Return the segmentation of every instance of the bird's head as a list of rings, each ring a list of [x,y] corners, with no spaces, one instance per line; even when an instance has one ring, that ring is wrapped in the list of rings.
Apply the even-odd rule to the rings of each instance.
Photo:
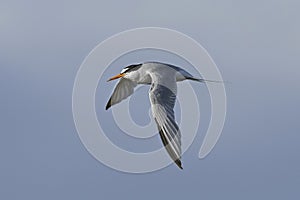
[[[108,81],[114,80],[117,79],[124,77],[125,78],[129,78],[130,80],[131,75],[135,72],[140,68],[142,64],[135,64],[133,65],[128,66],[124,68],[123,68],[119,74],[110,78]]]

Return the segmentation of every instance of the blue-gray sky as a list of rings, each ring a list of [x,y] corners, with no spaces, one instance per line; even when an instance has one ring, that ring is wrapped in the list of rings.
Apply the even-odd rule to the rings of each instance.
[[[300,38],[299,14],[300,2],[291,0],[283,1],[256,1],[188,1],[181,3],[154,1],[149,2],[133,1],[121,2],[83,1],[79,3],[72,1],[1,1],[0,5],[0,106],[1,132],[0,199],[6,199],[130,199],[184,199],[188,198],[211,199],[299,199],[300,172],[299,117]],[[228,107],[227,118],[223,133],[217,145],[208,157],[203,160],[198,160],[198,152],[202,137],[201,134],[184,155],[184,170],[180,171],[173,165],[154,173],[136,175],[117,172],[101,164],[88,153],[80,141],[73,122],[71,104],[72,88],[76,73],[85,56],[100,42],[110,36],[124,30],[144,26],[158,26],[178,30],[192,37],[204,46],[217,64],[225,80],[232,82],[227,87]],[[105,85],[109,94],[113,85]]]

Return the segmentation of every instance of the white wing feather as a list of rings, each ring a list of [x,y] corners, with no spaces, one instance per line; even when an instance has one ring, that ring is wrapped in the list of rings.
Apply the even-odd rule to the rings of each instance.
[[[113,93],[106,106],[106,110],[112,106],[120,102],[128,97],[132,94],[133,94],[134,90],[134,89],[137,85],[136,83],[128,79],[122,78],[121,79],[115,88]]]
[[[175,103],[176,99],[176,91],[177,87],[175,78],[166,79],[162,79],[158,76],[152,76],[152,86],[149,93],[149,96],[151,104],[153,116],[157,124],[159,130],[160,136],[165,147],[170,156],[177,165],[182,169],[181,163],[180,158],[181,160],[181,134],[178,126],[175,121],[174,110]]]

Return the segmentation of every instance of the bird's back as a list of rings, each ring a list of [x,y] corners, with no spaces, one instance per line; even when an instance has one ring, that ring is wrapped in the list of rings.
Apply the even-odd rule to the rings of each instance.
[[[185,70],[179,67],[169,64],[162,63],[158,62],[145,62],[142,67],[149,73],[152,73],[156,75],[162,79],[168,79],[172,77],[172,78],[174,77],[177,82],[192,78],[194,78],[192,75]]]

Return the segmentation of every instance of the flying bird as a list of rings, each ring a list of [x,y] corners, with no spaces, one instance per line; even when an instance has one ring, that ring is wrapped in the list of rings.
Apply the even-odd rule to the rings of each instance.
[[[106,106],[106,110],[130,96],[134,92],[134,88],[139,84],[151,85],[149,92],[149,96],[153,118],[155,119],[163,145],[171,158],[179,168],[183,169],[181,161],[181,135],[180,130],[175,120],[174,112],[177,90],[177,82],[187,80],[191,80],[201,82],[206,82],[207,80],[193,77],[191,74],[181,68],[168,64],[156,62],[147,62],[140,64],[134,64],[126,67],[117,75],[109,79],[109,81],[121,78],[116,86]]]

